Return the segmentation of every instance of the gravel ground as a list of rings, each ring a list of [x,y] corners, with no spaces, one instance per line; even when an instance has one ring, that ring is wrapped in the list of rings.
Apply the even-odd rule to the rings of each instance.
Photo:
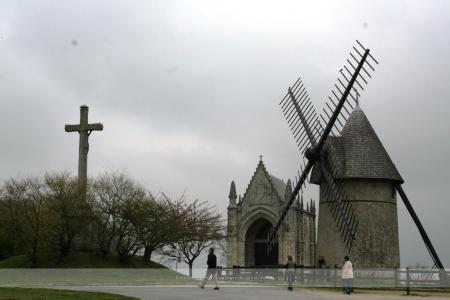
[[[410,296],[411,297],[401,296],[373,295],[361,294],[344,295],[340,293],[328,292],[308,291],[300,289],[296,289],[292,292],[280,287],[258,286],[229,286],[221,286],[219,290],[213,290],[213,286],[208,286],[202,289],[196,286],[86,286],[54,287],[60,289],[67,289],[106,292],[132,296],[145,300],[168,300],[207,299],[222,300],[226,299],[253,300],[295,300],[304,300],[352,299],[381,300],[381,299],[394,300],[416,299],[420,297]],[[446,297],[434,297],[428,296],[426,300],[435,300],[450,299]]]

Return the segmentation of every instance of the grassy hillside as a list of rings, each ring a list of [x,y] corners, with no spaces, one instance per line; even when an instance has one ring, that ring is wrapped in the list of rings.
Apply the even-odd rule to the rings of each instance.
[[[131,258],[127,263],[120,262],[117,257],[109,257],[105,258],[93,253],[72,253],[65,260],[61,261],[54,257],[41,258],[35,268],[30,268],[30,264],[28,260],[25,256],[15,256],[0,262],[0,269],[9,269],[5,272],[0,272],[0,284],[7,286],[12,286],[23,287],[27,286],[90,285],[134,285],[169,284],[182,284],[193,283],[192,279],[167,268],[155,262],[144,263],[140,257]]]
[[[10,299],[33,300],[50,300],[75,299],[91,300],[133,300],[138,298],[129,297],[118,295],[106,293],[89,292],[73,291],[63,290],[24,288],[0,288],[0,299]]]
[[[72,253],[62,261],[57,257],[51,256],[41,257],[38,261],[36,268],[165,268],[165,267],[155,262],[145,262],[139,257],[132,257],[128,262],[120,262],[118,258],[114,256],[106,258],[96,254],[87,252],[81,252],[77,253]],[[0,268],[30,268],[30,262],[25,255],[11,257],[0,262]]]

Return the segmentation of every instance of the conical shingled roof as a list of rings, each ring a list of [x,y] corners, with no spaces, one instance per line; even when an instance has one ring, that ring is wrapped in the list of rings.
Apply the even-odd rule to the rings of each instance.
[[[403,180],[375,132],[363,111],[359,106],[356,106],[343,129],[340,137],[330,137],[327,139],[326,146],[331,160],[337,171],[337,178],[363,178],[384,179],[396,181],[403,183]],[[320,172],[315,168],[312,173],[311,178],[311,182],[318,184],[320,183]]]

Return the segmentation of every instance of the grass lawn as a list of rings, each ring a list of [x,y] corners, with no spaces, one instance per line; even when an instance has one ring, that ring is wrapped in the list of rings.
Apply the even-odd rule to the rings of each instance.
[[[42,300],[77,299],[90,300],[88,299],[103,300],[126,300],[137,299],[137,298],[105,293],[90,292],[72,291],[62,290],[46,289],[24,288],[0,288],[0,299],[9,299],[32,300]]]
[[[354,294],[363,294],[392,295],[397,296],[402,295],[406,295],[406,291],[405,288],[394,288],[390,289],[374,288],[354,288]],[[419,289],[411,288],[410,296],[420,296],[422,297],[437,296],[450,297],[450,289]],[[341,293],[341,288],[336,288],[338,289],[327,287],[303,287],[299,286],[296,288],[303,289],[313,291],[324,291],[333,293],[337,292]]]

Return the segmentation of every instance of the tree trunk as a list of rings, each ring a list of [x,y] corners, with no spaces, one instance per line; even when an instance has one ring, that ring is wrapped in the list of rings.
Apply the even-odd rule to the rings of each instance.
[[[153,248],[149,246],[145,246],[143,258],[144,263],[145,262],[150,262],[152,253],[153,252]]]
[[[63,232],[60,237],[60,246],[59,244],[60,258],[61,260],[67,257],[71,247],[71,239],[69,238],[65,239],[64,234]]]
[[[69,253],[70,249],[70,248],[71,247],[66,244],[62,245],[61,244],[60,251],[60,258],[61,260],[67,257]]]
[[[130,255],[131,247],[130,242],[128,241],[124,242],[124,238],[122,237],[120,238],[119,238],[117,242],[116,251],[119,257],[119,260],[122,262],[126,262],[134,255]]]
[[[110,248],[105,245],[106,243],[102,241],[100,241],[98,242],[99,246],[99,250],[101,254],[101,256],[105,258],[107,256],[108,256]]]
[[[31,251],[30,257],[31,267],[34,268],[36,266],[37,262],[37,256],[38,252],[37,247],[37,243],[33,244]]]
[[[189,267],[189,275],[192,279],[192,273],[193,265],[193,261],[191,261],[188,263]]]

